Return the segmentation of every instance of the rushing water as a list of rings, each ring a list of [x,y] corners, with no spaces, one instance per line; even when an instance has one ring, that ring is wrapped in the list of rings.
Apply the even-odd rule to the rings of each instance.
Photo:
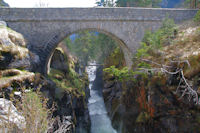
[[[117,133],[113,128],[111,124],[111,122],[107,114],[107,113],[104,102],[102,95],[99,93],[102,93],[98,91],[93,84],[94,79],[95,81],[96,75],[96,71],[97,67],[95,66],[88,66],[87,69],[87,71],[89,79],[90,84],[89,85],[91,98],[90,96],[89,100],[88,105],[90,117],[91,119],[91,133]],[[90,65],[95,65],[95,63],[90,63]]]

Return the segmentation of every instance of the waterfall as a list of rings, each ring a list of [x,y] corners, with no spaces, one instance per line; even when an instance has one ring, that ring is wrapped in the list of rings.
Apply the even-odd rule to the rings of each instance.
[[[111,124],[111,121],[108,116],[107,113],[104,102],[102,94],[102,92],[97,89],[94,88],[98,87],[93,84],[95,79],[96,79],[96,74],[97,66],[87,66],[87,71],[89,80],[90,96],[88,104],[89,112],[91,120],[91,133],[117,133],[113,128]],[[95,62],[91,63],[90,64],[90,65],[94,65],[97,63]]]

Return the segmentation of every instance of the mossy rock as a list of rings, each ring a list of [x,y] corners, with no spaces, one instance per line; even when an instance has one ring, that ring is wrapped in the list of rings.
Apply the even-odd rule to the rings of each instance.
[[[13,85],[11,84],[18,82],[18,83],[22,83],[27,80],[30,82],[33,82],[35,77],[35,74],[31,72],[18,70],[19,69],[7,69],[9,70],[0,71],[0,77],[1,75],[0,82],[0,90],[1,88],[5,88],[11,86]]]
[[[121,69],[122,68],[125,66],[126,66],[126,61],[125,63],[124,55],[122,51],[118,46],[111,54],[109,57],[108,56],[104,62],[105,66],[105,68],[108,67],[112,66],[116,66],[116,67]]]
[[[51,68],[50,71],[49,75],[47,75],[51,78],[59,79],[60,80],[64,78],[65,76],[63,72],[59,70]]]

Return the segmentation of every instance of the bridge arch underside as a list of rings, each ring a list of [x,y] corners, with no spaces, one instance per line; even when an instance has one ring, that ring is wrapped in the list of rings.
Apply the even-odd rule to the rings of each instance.
[[[126,65],[130,68],[132,64],[132,56],[136,51],[137,50],[142,39],[145,31],[149,29],[149,30],[153,30],[158,29],[161,23],[160,21],[75,21],[65,22],[56,21],[50,22],[46,21],[48,22],[26,22],[26,24],[23,24],[21,31],[24,29],[30,29],[31,26],[34,25],[34,31],[33,31],[27,36],[25,35],[26,31],[24,31],[25,38],[28,38],[29,44],[29,49],[35,52],[39,55],[41,61],[39,71],[45,74],[47,73],[48,69],[48,63],[51,56],[58,44],[65,38],[74,33],[76,33],[83,30],[90,30],[95,31],[106,34],[107,35],[118,42],[120,46],[123,51],[126,62]],[[19,23],[18,26],[19,28]]]
[[[90,30],[100,32],[105,34],[109,36],[118,42],[123,51],[127,66],[130,68],[132,64],[132,56],[137,50],[143,37],[145,30],[155,30],[159,28],[162,22],[160,21],[136,21],[116,20],[118,21],[112,20],[83,20],[65,21],[54,20],[50,21],[38,21],[8,22],[8,26],[19,32],[23,34],[26,39],[28,43],[28,48],[33,52],[39,55],[40,61],[40,65],[39,63],[36,71],[46,74],[48,69],[48,62],[52,54],[59,43],[65,38],[74,33],[84,30]]]
[[[51,58],[53,55],[55,49],[58,45],[61,42],[66,38],[73,34],[79,33],[79,32],[87,30],[88,31],[98,32],[104,34],[108,36],[112,39],[116,41],[119,46],[122,50],[124,54],[125,62],[126,60],[126,65],[130,67],[132,65],[132,61],[131,60],[132,54],[130,50],[127,46],[122,39],[119,38],[115,35],[107,31],[101,29],[93,28],[86,28],[82,29],[78,29],[73,31],[69,31],[61,32],[57,34],[53,37],[51,41],[49,41],[44,53],[46,53],[46,59],[44,59],[45,63],[45,68],[43,72],[45,73],[43,74],[47,74],[49,71],[50,70]]]

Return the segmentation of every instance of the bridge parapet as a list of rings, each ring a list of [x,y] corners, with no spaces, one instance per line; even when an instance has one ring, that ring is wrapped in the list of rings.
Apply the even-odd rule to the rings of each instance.
[[[8,21],[96,21],[94,20],[101,21],[105,21],[103,20],[110,21],[161,21],[165,18],[166,14],[169,14],[169,17],[173,18],[175,21],[179,21],[186,20],[193,17],[197,11],[197,10],[193,9],[187,10],[189,9],[176,9],[156,8],[0,8],[0,16],[3,20]]]

